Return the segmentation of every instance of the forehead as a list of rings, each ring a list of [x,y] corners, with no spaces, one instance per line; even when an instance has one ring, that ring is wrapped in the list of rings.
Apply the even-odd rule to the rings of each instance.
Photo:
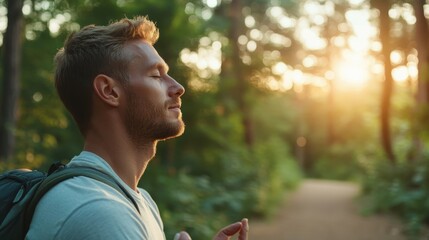
[[[124,53],[126,57],[130,63],[137,62],[141,67],[148,68],[155,67],[160,65],[163,66],[167,66],[165,62],[152,45],[147,42],[143,40],[135,40],[127,43],[124,48]]]

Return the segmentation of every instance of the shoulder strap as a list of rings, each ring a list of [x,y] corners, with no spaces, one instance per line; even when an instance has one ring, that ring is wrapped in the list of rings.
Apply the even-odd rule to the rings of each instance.
[[[140,214],[140,211],[136,202],[132,196],[128,193],[126,189],[113,178],[110,176],[98,170],[92,168],[86,167],[65,167],[65,168],[53,173],[46,178],[40,185],[35,193],[33,198],[29,203],[27,209],[25,213],[24,224],[24,229],[28,231],[35,209],[38,203],[45,193],[46,193],[53,187],[57,184],[65,180],[78,176],[83,176],[91,178],[106,184],[110,186],[115,189],[130,200]]]

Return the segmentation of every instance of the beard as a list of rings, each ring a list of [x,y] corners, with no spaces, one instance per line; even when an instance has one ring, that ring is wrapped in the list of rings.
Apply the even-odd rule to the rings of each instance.
[[[130,136],[132,141],[138,146],[144,146],[149,141],[153,141],[164,140],[182,135],[185,129],[185,125],[180,115],[177,119],[173,119],[166,114],[166,109],[164,105],[159,105],[149,104],[142,106],[135,101],[135,97],[133,93],[128,94],[128,105],[126,111],[126,117],[125,122],[128,133]]]

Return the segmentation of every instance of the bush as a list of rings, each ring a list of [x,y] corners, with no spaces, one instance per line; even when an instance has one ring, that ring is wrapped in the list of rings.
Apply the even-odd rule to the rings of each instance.
[[[363,183],[363,190],[367,199],[365,207],[367,212],[392,212],[397,214],[405,220],[408,232],[411,237],[417,237],[423,225],[429,223],[429,161],[424,161],[413,163],[402,162],[395,165],[385,162],[377,162],[367,169],[368,176]]]
[[[216,211],[221,203],[231,201],[229,194],[222,194],[223,190],[220,186],[216,186],[210,183],[209,178],[191,176],[183,172],[179,172],[173,174],[162,173],[158,171],[159,175],[154,183],[147,184],[143,183],[145,189],[149,191],[157,203],[163,219],[165,232],[168,239],[172,239],[175,233],[184,230],[191,234],[194,239],[210,239],[215,233],[215,229],[219,228],[227,219],[224,211]]]
[[[361,173],[356,169],[359,169],[359,165],[357,161],[358,151],[354,145],[350,144],[335,144],[329,147],[325,153],[315,162],[313,167],[311,170],[311,177],[321,178],[323,179],[342,180],[352,181],[359,178]]]
[[[280,140],[273,138],[271,140],[260,144],[254,149],[251,160],[254,164],[251,164],[253,179],[249,183],[252,187],[252,195],[248,199],[250,200],[248,210],[255,215],[264,216],[269,216],[276,210],[279,200],[281,200],[286,190],[292,189],[297,185],[301,178],[301,172],[296,161],[289,154],[287,146]]]
[[[186,168],[174,168],[168,169],[159,164],[152,165],[142,179],[141,185],[150,192],[158,205],[164,222],[167,238],[172,238],[174,234],[182,230],[189,232],[194,239],[211,239],[217,231],[223,227],[244,217],[259,216],[267,216],[274,212],[280,199],[284,196],[285,191],[297,185],[301,176],[299,168],[280,141],[272,139],[271,141],[259,144],[251,151],[236,148],[229,151],[219,151],[216,156],[217,163],[211,163],[217,167],[198,172],[193,172]],[[203,155],[204,158],[214,158],[209,154]],[[206,159],[201,159],[204,163]]]

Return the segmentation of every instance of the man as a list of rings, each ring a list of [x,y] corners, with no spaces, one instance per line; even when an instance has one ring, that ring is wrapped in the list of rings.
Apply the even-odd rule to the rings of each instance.
[[[88,26],[69,37],[56,56],[55,86],[62,101],[75,120],[84,138],[84,151],[72,159],[69,165],[95,168],[113,177],[127,190],[137,204],[138,208],[126,197],[111,187],[98,181],[81,176],[62,182],[49,191],[38,204],[26,239],[80,239],[115,239],[165,239],[162,221],[156,205],[148,193],[137,186],[150,160],[155,156],[157,141],[180,136],[184,130],[181,109],[181,97],[186,90],[168,74],[168,67],[153,46],[159,35],[154,23],[142,16],[132,19],[124,19],[106,26]],[[247,239],[248,224],[246,219],[223,228],[214,238],[218,240],[227,239],[237,233],[240,239]],[[176,234],[175,239],[185,240],[190,238],[186,231]]]

